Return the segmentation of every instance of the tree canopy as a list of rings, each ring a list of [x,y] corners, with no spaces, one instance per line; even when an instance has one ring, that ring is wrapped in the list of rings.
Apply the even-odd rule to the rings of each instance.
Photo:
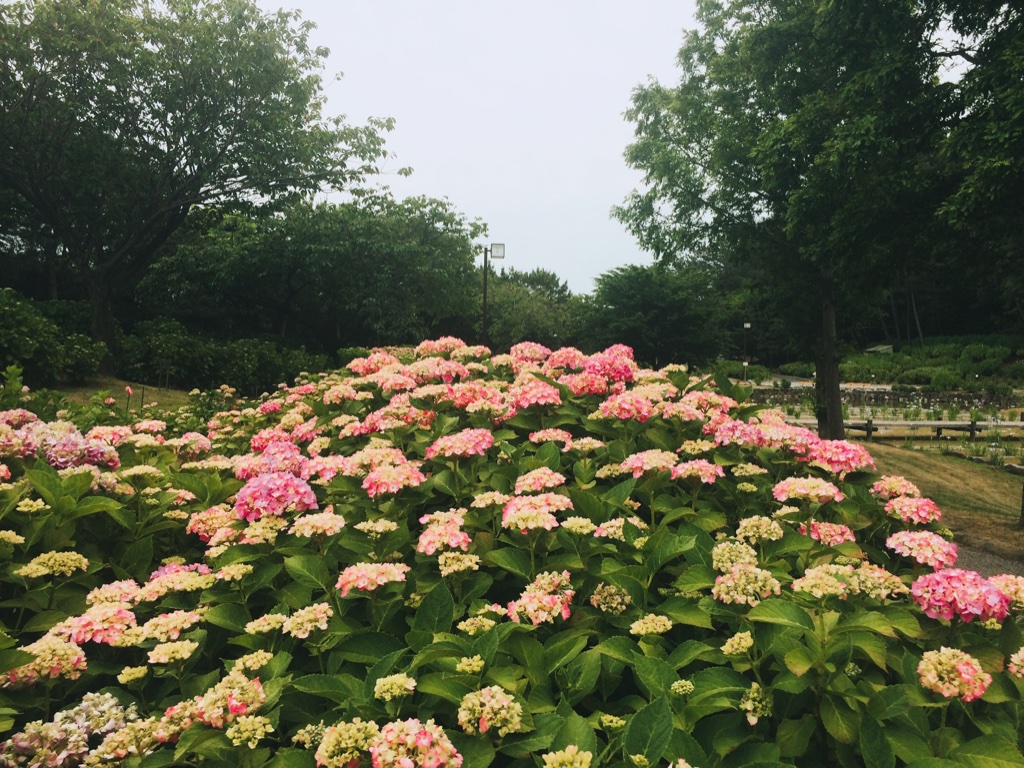
[[[944,87],[936,81],[937,61],[930,49],[938,18],[916,1],[840,3],[803,0],[700,2],[696,13],[700,28],[687,34],[678,57],[682,75],[674,89],[653,82],[635,90],[630,117],[636,124],[636,142],[627,150],[627,162],[645,173],[646,189],[634,193],[616,213],[646,248],[662,259],[702,259],[744,266],[765,289],[780,292],[804,307],[801,324],[814,330],[819,388],[819,429],[825,437],[843,436],[839,391],[836,317],[842,304],[873,294],[903,257],[927,246],[907,240],[902,223],[934,212],[933,189],[942,180],[928,160],[938,155]]]
[[[357,182],[372,171],[385,152],[381,135],[392,126],[384,119],[358,128],[324,117],[320,69],[327,51],[309,46],[310,25],[295,12],[263,13],[253,0],[16,0],[0,5],[0,188],[13,193],[19,212],[16,231],[44,232],[85,282],[93,307],[93,334],[102,341],[112,340],[111,299],[119,287],[143,275],[166,240],[182,225],[190,209],[197,204],[250,206]]]

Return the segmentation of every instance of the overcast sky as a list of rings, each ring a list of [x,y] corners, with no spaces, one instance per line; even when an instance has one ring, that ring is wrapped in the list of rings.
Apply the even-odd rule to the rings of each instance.
[[[639,175],[626,168],[622,153],[632,138],[632,126],[623,119],[632,89],[652,76],[666,84],[677,81],[675,58],[685,29],[693,27],[693,0],[522,0],[500,3],[478,0],[259,0],[264,9],[295,8],[318,26],[312,42],[332,49],[325,75],[329,114],[345,114],[351,124],[361,124],[368,116],[393,117],[397,125],[386,141],[397,157],[388,164],[393,169],[408,166],[415,172],[408,179],[392,174],[382,179],[399,198],[414,194],[449,199],[458,210],[489,225],[489,241],[506,243],[505,265],[525,270],[542,267],[557,273],[577,293],[591,292],[596,275],[627,263],[652,263],[609,212],[641,181]],[[338,82],[329,79],[340,71],[345,76]]]

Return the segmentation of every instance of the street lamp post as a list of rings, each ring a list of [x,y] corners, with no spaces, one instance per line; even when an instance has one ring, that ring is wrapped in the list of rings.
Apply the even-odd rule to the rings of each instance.
[[[489,347],[487,304],[487,292],[489,267],[488,258],[497,260],[504,259],[505,255],[505,246],[501,243],[492,243],[490,247],[484,246],[483,281],[482,329],[483,343]]]
[[[744,322],[743,327],[743,381],[746,382],[747,373],[747,369],[749,362],[749,358],[747,352],[747,342],[748,332],[752,325],[748,322]]]

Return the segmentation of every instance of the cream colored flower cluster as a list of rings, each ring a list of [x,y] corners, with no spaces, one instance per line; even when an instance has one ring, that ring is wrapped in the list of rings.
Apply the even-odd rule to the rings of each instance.
[[[458,723],[470,736],[496,729],[500,737],[521,730],[523,709],[521,704],[515,701],[512,696],[499,686],[490,686],[477,691],[468,693],[461,700],[458,712]]]
[[[752,607],[771,595],[778,595],[781,591],[780,582],[768,571],[752,565],[735,565],[729,572],[717,577],[715,585],[712,589],[712,595],[720,601],[725,603],[746,604]]]
[[[416,690],[416,680],[402,672],[377,679],[374,686],[374,698],[384,701],[390,701],[410,695]]]
[[[758,565],[757,553],[754,549],[745,543],[730,540],[726,540],[717,544],[711,551],[713,569],[723,572],[729,572],[735,565],[749,565],[754,566]]]
[[[619,587],[601,582],[596,588],[590,599],[591,605],[605,613],[613,615],[619,615],[626,611],[632,600],[628,592]]]
[[[631,634],[639,636],[650,635],[658,635],[667,632],[672,628],[673,624],[672,620],[665,616],[657,614],[649,614],[631,623],[629,630]]]
[[[38,578],[46,576],[71,576],[76,570],[86,571],[90,565],[87,558],[75,552],[67,551],[61,552],[51,551],[38,555],[27,564],[15,570],[14,573],[25,578]]]

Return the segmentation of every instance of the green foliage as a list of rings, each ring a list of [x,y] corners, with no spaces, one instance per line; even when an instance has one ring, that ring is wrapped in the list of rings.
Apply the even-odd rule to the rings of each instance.
[[[322,349],[373,344],[407,343],[428,335],[462,333],[471,328],[478,311],[478,276],[473,264],[473,241],[482,231],[482,225],[457,212],[448,201],[425,198],[395,199],[390,193],[364,193],[349,203],[315,205],[302,201],[289,206],[279,216],[251,219],[213,209],[198,210],[140,285],[141,298],[151,310],[194,326],[217,329],[221,335],[237,335],[237,327]]]
[[[717,272],[710,268],[693,264],[680,264],[618,267],[598,277],[592,299],[585,304],[580,330],[582,346],[589,349],[599,349],[617,341],[631,346],[640,360],[654,365],[672,362],[706,364],[725,351],[727,324],[738,325],[735,321],[734,297],[722,297]]]
[[[1024,761],[1016,743],[1024,684],[1006,664],[1024,643],[1017,609],[995,626],[970,614],[933,619],[905,589],[934,570],[925,561],[936,549],[900,555],[888,539],[896,533],[941,531],[937,520],[902,519],[873,491],[868,456],[848,443],[819,444],[806,430],[757,421],[747,390],[717,373],[719,391],[673,368],[639,375],[620,348],[586,360],[626,395],[572,394],[562,381],[516,373],[526,359],[492,358],[444,339],[419,348],[409,370],[422,385],[395,401],[388,378],[342,372],[307,377],[248,406],[223,389],[160,424],[132,419],[133,430],[97,430],[117,445],[87,441],[65,425],[22,424],[20,412],[5,413],[4,447],[39,438],[37,451],[2,450],[11,481],[0,486],[4,602],[0,607],[0,726],[13,735],[62,713],[96,763],[131,766],[310,766],[368,762],[368,741],[342,746],[333,740],[358,719],[381,728],[414,718],[435,723],[434,745],[450,740],[467,767],[532,768],[553,752],[589,751],[591,768],[674,764],[680,760],[710,768],[777,766],[1016,765]],[[923,671],[938,648],[969,654],[945,679],[954,687],[944,695]],[[22,737],[0,745],[4,758],[30,760],[66,733],[44,727],[38,744]],[[958,598],[985,612],[1008,598],[963,592]],[[123,760],[101,754],[129,736],[139,754]],[[84,694],[111,693],[104,718],[78,716],[101,705]],[[32,644],[46,635],[70,652],[51,657]],[[479,364],[446,386],[457,358]],[[141,719],[129,724],[116,702],[135,705]],[[101,476],[83,465],[82,445],[101,466]],[[316,724],[331,726],[318,760]],[[196,424],[209,424],[211,443],[192,433]],[[494,421],[515,398],[516,416]]]
[[[274,201],[360,182],[386,155],[380,133],[391,129],[390,120],[373,120],[363,128],[323,117],[321,69],[327,50],[309,46],[310,25],[296,12],[264,13],[253,0],[192,0],[83,3],[76,0],[15,0],[0,5],[0,97],[4,118],[0,125],[0,189],[15,202],[14,235],[39,247],[26,251],[26,258],[43,258],[55,251],[76,270],[93,306],[92,332],[109,342],[114,338],[110,304],[118,289],[127,294],[195,204],[253,206],[255,200]]]
[[[163,319],[140,323],[131,334],[122,338],[120,364],[123,375],[136,381],[185,389],[213,387],[227,383],[248,396],[275,389],[280,382],[291,380],[302,371],[322,370],[327,364],[326,356],[287,347],[275,341],[259,339],[241,339],[222,341],[191,332],[175,320]]]
[[[66,333],[38,309],[34,303],[24,299],[9,289],[0,289],[0,366],[16,365],[22,368],[26,382],[35,387],[58,384],[80,383],[95,375],[106,348],[104,344],[95,342],[80,333]]]

